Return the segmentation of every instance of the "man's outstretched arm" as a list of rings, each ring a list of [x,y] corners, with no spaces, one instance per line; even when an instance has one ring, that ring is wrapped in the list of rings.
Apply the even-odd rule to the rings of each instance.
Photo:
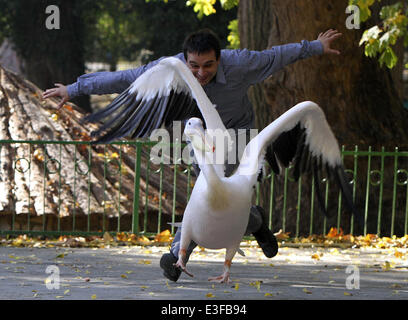
[[[71,99],[81,95],[102,94],[121,93],[126,89],[143,73],[158,63],[162,59],[158,59],[146,65],[144,65],[138,68],[121,71],[111,72],[98,72],[82,75],[76,79],[77,81],[69,85],[65,85],[58,83],[55,84],[56,87],[45,90],[43,94],[43,99],[54,97],[58,97],[62,99],[58,105],[59,109],[68,101]]]

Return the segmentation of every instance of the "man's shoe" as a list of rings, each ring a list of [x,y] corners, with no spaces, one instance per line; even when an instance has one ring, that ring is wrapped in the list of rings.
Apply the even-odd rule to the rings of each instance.
[[[178,259],[170,252],[171,253],[166,253],[162,255],[160,262],[160,267],[164,270],[163,275],[170,280],[176,282],[180,276],[181,272],[181,270],[173,265],[176,263]]]
[[[263,251],[266,257],[271,258],[275,256],[278,252],[278,244],[276,238],[273,234],[271,230],[268,228],[267,223],[265,212],[263,208],[259,206],[254,206],[250,209],[258,211],[262,218],[262,223],[260,228],[255,232],[253,234],[259,245]]]

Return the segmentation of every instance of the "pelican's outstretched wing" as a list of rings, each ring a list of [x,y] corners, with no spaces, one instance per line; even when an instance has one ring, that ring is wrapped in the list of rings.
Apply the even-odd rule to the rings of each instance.
[[[92,135],[97,138],[93,143],[107,143],[123,137],[146,137],[155,129],[159,128],[163,125],[169,125],[175,120],[184,120],[196,116],[204,119],[207,128],[226,130],[217,112],[200,85],[186,65],[177,58],[170,57],[161,60],[157,65],[148,70],[135,80],[125,91],[115,98],[113,102],[103,109],[84,118],[84,122],[95,122],[104,121],[103,125]]]
[[[325,169],[330,179],[334,179],[341,189],[348,207],[353,213],[362,226],[363,222],[362,216],[355,209],[353,202],[351,189],[346,176],[342,162],[340,150],[336,139],[326,120],[324,113],[318,105],[310,101],[306,101],[296,105],[262,130],[246,147],[238,170],[239,174],[247,175],[251,182],[255,184],[257,175],[265,159],[269,162],[273,171],[277,174],[281,173],[281,166],[288,167],[291,163],[294,167],[294,177],[296,182],[301,174],[308,172],[313,173],[316,192],[320,208],[327,215],[319,184],[321,174]]]

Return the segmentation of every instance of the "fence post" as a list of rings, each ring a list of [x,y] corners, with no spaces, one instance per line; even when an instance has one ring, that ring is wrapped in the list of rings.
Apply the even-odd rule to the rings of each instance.
[[[398,147],[395,147],[394,166],[394,171],[393,190],[392,204],[391,221],[391,227],[390,234],[391,236],[394,234],[395,212],[396,214],[396,192],[397,186],[398,166]]]
[[[136,143],[136,148],[135,169],[134,191],[133,204],[132,229],[132,233],[134,234],[138,234],[139,232],[139,196],[140,186],[141,164],[141,144],[138,140]]]

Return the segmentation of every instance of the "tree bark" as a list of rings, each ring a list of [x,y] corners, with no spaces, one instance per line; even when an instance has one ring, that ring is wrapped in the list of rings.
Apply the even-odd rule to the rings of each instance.
[[[42,89],[53,87],[55,83],[71,84],[76,81],[76,77],[85,73],[84,46],[84,24],[81,9],[81,1],[76,0],[72,1],[63,1],[59,0],[53,1],[46,0],[34,1],[22,1],[14,3],[14,12],[12,22],[12,40],[16,46],[17,52],[24,62],[24,74],[26,78]],[[46,20],[52,15],[46,13],[46,8],[50,5],[56,5],[59,9],[59,29],[48,29],[46,25]],[[74,99],[73,102],[77,104],[86,111],[90,111],[89,97],[84,96]]]
[[[291,107],[304,100],[312,100],[321,106],[340,144],[353,151],[355,144],[362,150],[367,150],[368,146],[372,146],[374,150],[380,151],[381,146],[385,146],[388,150],[397,146],[406,150],[408,143],[408,112],[403,108],[399,92],[396,88],[396,77],[386,67],[380,68],[376,59],[371,59],[364,56],[364,49],[358,45],[363,31],[367,28],[363,24],[360,30],[348,30],[345,25],[347,17],[345,11],[348,1],[328,0],[301,0],[293,1],[265,0],[261,1],[241,0],[239,6],[239,27],[242,46],[254,50],[263,50],[276,45],[317,39],[319,33],[331,28],[336,29],[344,35],[331,45],[342,52],[340,56],[330,55],[316,56],[288,66],[262,83],[251,88],[250,95],[257,115],[256,122],[259,129],[263,128]],[[302,191],[302,215],[307,213],[310,202],[310,182],[304,182],[303,186],[307,192]],[[291,195],[290,219],[291,231],[294,227],[297,194],[294,189]],[[356,202],[359,209],[364,209],[363,192],[356,194]],[[365,181],[359,179],[357,189],[364,189]],[[277,215],[281,215],[282,203],[277,203]],[[352,159],[346,159],[346,167],[352,168]],[[273,222],[274,226],[281,224],[282,220],[277,218]],[[359,167],[359,174],[364,171],[365,163]],[[317,229],[321,230],[321,222],[316,224]],[[269,205],[268,201],[264,200],[263,205]],[[308,225],[301,230],[308,231]],[[385,179],[393,179],[386,174]],[[269,199],[268,195],[264,194],[265,199]],[[401,55],[399,64],[403,60]]]

